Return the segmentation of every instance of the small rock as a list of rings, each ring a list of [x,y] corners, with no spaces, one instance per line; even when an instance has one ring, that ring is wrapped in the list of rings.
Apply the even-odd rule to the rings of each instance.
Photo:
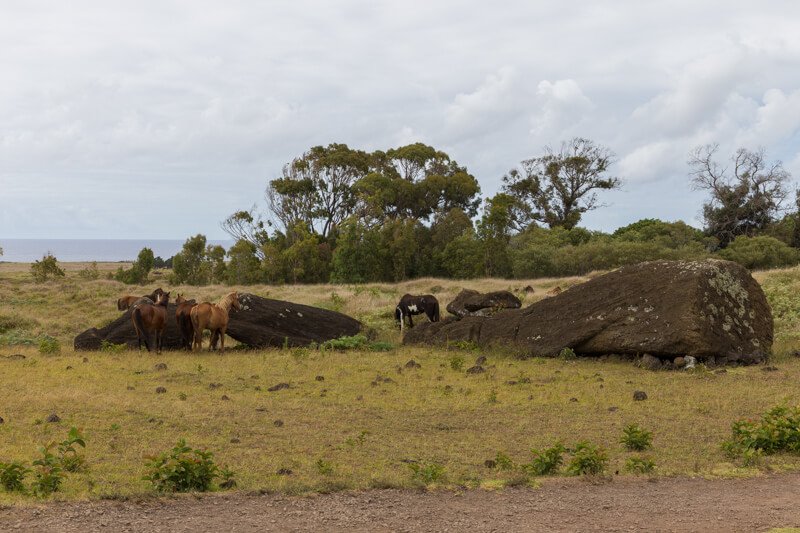
[[[514,386],[512,385],[517,385],[518,382],[514,380],[509,380],[505,382],[507,383],[505,384],[509,385]]]
[[[236,444],[240,443],[240,439],[235,437],[230,439],[230,443],[235,444]]]
[[[256,391],[260,391],[262,390],[260,386],[254,386],[254,390]]]
[[[369,384],[373,387],[374,387],[378,386],[378,382],[377,381],[373,381]]]
[[[316,381],[321,382],[325,380],[324,376],[321,375],[317,375],[315,378]]]
[[[695,368],[696,364],[697,361],[695,357],[691,356],[685,356],[685,359],[684,357],[685,362],[684,369],[689,370]]]
[[[661,369],[663,365],[660,359],[650,354],[644,354],[641,358],[639,362],[641,367],[649,370],[657,370]]]
[[[356,398],[357,401],[363,401],[363,395],[358,395]]]
[[[67,365],[66,370],[70,370],[74,368],[72,366],[68,366]]]
[[[260,412],[266,412],[267,410],[267,409],[263,407],[259,407],[255,409],[255,411]]]
[[[416,369],[421,368],[421,364],[417,363],[415,360],[411,359],[405,364],[405,368],[410,369]]]
[[[221,400],[225,401],[229,401],[230,399],[227,395],[223,395],[221,398]]]
[[[648,398],[647,394],[643,391],[637,391],[634,391],[633,396],[634,401],[642,401],[647,399]]]
[[[216,382],[217,383],[214,382],[210,383],[209,384],[208,388],[212,390],[222,387],[222,383]]]
[[[162,362],[155,365],[154,364],[154,369],[157,371],[163,371],[167,370],[167,364]]]
[[[167,392],[167,390],[165,387],[161,386],[159,387],[157,387],[155,391],[158,394],[162,394]]]
[[[1,417],[0,418],[0,424],[3,424],[4,423],[4,419]]]
[[[800,350],[793,350],[790,355],[792,355],[794,357],[800,357]]]
[[[484,364],[487,360],[486,356],[482,356],[484,355],[480,356],[476,359],[475,364],[476,366],[480,366]]]
[[[252,379],[259,379],[259,375],[254,374],[249,377]]]
[[[275,427],[282,427],[284,426],[284,422],[280,419],[278,419],[273,422],[273,423]]]
[[[267,390],[271,392],[277,391],[290,388],[290,384],[283,382],[268,388]]]
[[[485,372],[485,370],[482,366],[478,365],[471,367],[465,371],[468,374],[477,374]]]
[[[60,417],[56,414],[52,413],[46,418],[46,422],[51,423],[57,423],[61,421]]]
[[[83,357],[82,362],[84,363],[88,363],[89,361],[90,360],[86,357]]]
[[[13,360],[22,360],[26,359],[26,356],[22,354],[14,354],[7,356],[8,359]]]
[[[578,401],[578,399],[574,397],[572,397],[568,400],[572,403],[577,403]]]
[[[496,461],[492,460],[493,459],[489,459],[484,462],[484,465],[486,468],[493,469],[496,467]]]
[[[277,471],[278,476],[279,475],[292,475],[293,473],[294,472],[290,469],[286,468],[282,468]]]
[[[779,371],[778,367],[772,366],[766,366],[762,368],[762,371],[767,372]]]
[[[619,408],[616,406],[612,406],[608,408],[609,413],[610,412],[616,412]]]
[[[127,390],[132,391],[130,390],[135,390],[135,387],[131,386],[127,386]]]

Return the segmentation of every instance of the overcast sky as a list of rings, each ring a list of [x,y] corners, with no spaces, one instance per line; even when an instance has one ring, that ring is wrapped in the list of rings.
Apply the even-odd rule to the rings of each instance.
[[[796,180],[800,176],[800,2],[794,1],[514,1],[252,1],[4,1],[0,2],[0,238],[183,238],[201,231],[211,238],[224,238],[218,223],[232,212],[258,204],[262,209],[265,184],[280,174],[281,166],[313,145],[340,142],[369,151],[420,141],[444,150],[478,177],[485,198],[497,192],[501,176],[518,162],[574,136],[588,137],[614,151],[619,159],[612,172],[624,180],[623,190],[602,195],[606,206],[585,217],[582,225],[608,231],[647,216],[696,224],[703,196],[688,187],[686,156],[692,146],[717,141],[726,156],[738,147],[764,147],[771,159],[781,159]]]

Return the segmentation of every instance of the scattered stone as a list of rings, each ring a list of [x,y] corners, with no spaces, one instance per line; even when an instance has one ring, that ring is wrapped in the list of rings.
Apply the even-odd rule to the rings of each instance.
[[[0,424],[3,424],[4,423],[4,419],[1,417],[0,418]]]
[[[260,391],[262,390],[260,386],[254,386],[254,390],[256,391]]]
[[[487,357],[483,355],[481,356],[480,356],[476,359],[475,364],[479,366],[484,364],[487,360]]]
[[[496,461],[492,460],[493,459],[489,459],[484,462],[484,465],[486,468],[493,469],[496,467]]]
[[[282,468],[277,471],[278,476],[279,475],[285,476],[288,475],[292,475],[293,473],[294,472],[290,469],[286,468]]]
[[[56,414],[52,413],[46,417],[46,422],[51,423],[57,423],[61,421],[60,417]]]
[[[610,412],[614,412],[618,411],[619,408],[616,406],[612,406],[608,408],[609,413]]]
[[[767,372],[779,371],[778,367],[772,366],[766,366],[762,368],[762,371]]]
[[[69,364],[66,368],[66,370],[71,370],[74,368],[70,365]]]
[[[685,357],[681,356],[677,356],[679,357],[674,358],[673,363],[676,368],[683,368],[686,363]]]
[[[507,386],[508,385],[513,386],[518,384],[518,382],[514,380],[509,380],[505,382]]]
[[[573,397],[568,400],[572,403],[577,403],[578,401],[578,399],[574,397]]]
[[[535,292],[535,290],[530,284],[523,289],[524,292],[529,294]]]
[[[88,357],[83,357],[82,362],[84,363],[88,363],[89,361]]]
[[[316,381],[321,382],[325,380],[324,376],[321,375],[317,375],[315,378]]]
[[[485,369],[481,366],[480,365],[476,365],[466,370],[467,375],[468,374],[475,374],[484,373]]]
[[[373,381],[369,384],[373,387],[377,387],[378,386],[378,382],[377,381]]]
[[[229,401],[230,399],[227,395],[223,395],[221,398],[222,401]]]
[[[7,359],[12,360],[22,360],[26,359],[26,356],[22,354],[13,354],[6,356]]]
[[[131,386],[127,386],[127,390],[131,391],[136,389],[134,388],[136,387]]]
[[[800,350],[793,350],[790,355],[792,355],[794,357],[800,357]]]
[[[444,390],[447,392],[451,392],[453,389],[454,388],[450,385],[445,385]]]
[[[634,391],[633,396],[634,401],[643,401],[647,399],[648,398],[647,394],[643,391],[637,391]]]
[[[405,368],[410,369],[417,369],[421,368],[421,364],[417,363],[415,360],[411,359],[405,364]]]
[[[235,444],[236,444],[240,443],[240,439],[235,437],[230,439],[230,443]]]
[[[266,412],[267,410],[267,409],[263,407],[259,407],[255,409],[255,411],[260,412]]]
[[[692,369],[696,367],[696,363],[697,361],[695,357],[691,356],[685,356],[684,361],[685,359],[685,364],[683,368],[687,370],[688,370]]]
[[[650,354],[643,354],[639,362],[640,367],[650,370],[657,370],[661,369],[663,365],[660,359]]]
[[[278,419],[273,422],[273,423],[275,427],[282,427],[284,426],[284,422],[280,419]]]
[[[546,292],[547,297],[548,296],[555,296],[563,292],[563,289],[559,286],[557,286],[552,289]]]
[[[363,395],[358,395],[356,398],[357,401],[363,401]]]
[[[167,370],[167,365],[164,363],[162,362],[155,365],[154,364],[154,369],[157,371],[163,371]]]
[[[282,382],[266,389],[270,392],[273,392],[281,390],[290,388],[290,384],[283,382]]]
[[[162,394],[167,392],[167,390],[165,387],[161,386],[160,386],[156,388],[155,392],[158,394]]]
[[[211,391],[212,390],[222,387],[222,383],[216,382],[217,383],[213,382],[211,384],[210,382],[208,387]]]
[[[252,379],[259,379],[260,376],[255,374],[254,374],[249,377]]]

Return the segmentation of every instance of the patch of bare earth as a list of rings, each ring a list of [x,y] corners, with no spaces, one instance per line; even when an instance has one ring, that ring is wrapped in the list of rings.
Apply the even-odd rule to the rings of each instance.
[[[765,531],[772,527],[800,526],[800,473],[744,479],[703,479],[663,478],[652,480],[617,478],[610,482],[595,484],[576,479],[548,480],[541,489],[518,488],[501,491],[423,492],[384,490],[339,493],[312,497],[240,494],[221,494],[127,501],[101,501],[48,504],[36,507],[7,507],[0,510],[0,531],[193,531],[405,531],[719,531]]]

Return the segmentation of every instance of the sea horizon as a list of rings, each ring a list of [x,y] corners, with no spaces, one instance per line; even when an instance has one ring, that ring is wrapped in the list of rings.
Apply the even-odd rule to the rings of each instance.
[[[135,260],[142,248],[147,247],[153,250],[154,256],[168,259],[181,250],[186,239],[26,239],[0,238],[0,247],[3,251],[0,262],[11,263],[29,263],[40,259],[49,252],[53,254],[60,262],[85,262],[89,261],[106,262],[126,262]],[[207,244],[219,244],[227,249],[234,244],[232,240],[209,240]]]

